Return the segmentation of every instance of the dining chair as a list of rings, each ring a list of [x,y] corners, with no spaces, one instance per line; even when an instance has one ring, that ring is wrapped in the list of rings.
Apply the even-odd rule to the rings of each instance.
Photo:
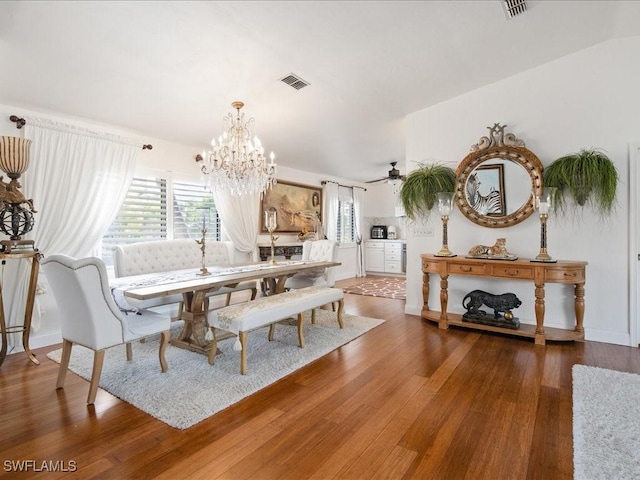
[[[313,286],[319,286],[334,287],[335,283],[335,267],[328,267],[301,272],[294,275],[285,281],[285,289],[289,290],[294,289],[298,289]],[[336,262],[338,254],[338,246],[337,242],[326,239],[321,240],[308,240],[303,243],[302,261],[331,261]],[[332,302],[332,307],[335,312],[335,304]]]
[[[59,369],[56,388],[63,388],[73,345],[78,344],[95,351],[87,404],[93,404],[97,393],[106,349],[117,345],[126,344],[126,353],[128,362],[132,359],[132,351],[131,342],[160,333],[159,359],[162,373],[168,370],[165,353],[169,339],[170,317],[144,310],[133,314],[123,314],[116,305],[109,287],[107,271],[104,263],[101,259],[93,257],[77,259],[64,255],[56,254],[46,258],[41,264],[61,314],[60,321],[63,341],[62,356]]]

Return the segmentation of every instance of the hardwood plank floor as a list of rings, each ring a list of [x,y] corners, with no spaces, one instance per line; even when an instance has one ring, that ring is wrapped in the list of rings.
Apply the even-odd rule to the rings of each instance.
[[[640,349],[591,342],[536,345],[530,340],[458,329],[439,330],[435,324],[404,313],[405,301],[346,294],[345,309],[347,313],[386,319],[385,324],[239,403],[189,429],[177,431],[100,389],[94,406],[85,406],[89,383],[70,372],[64,390],[55,390],[57,365],[44,356],[58,345],[35,351],[43,365],[33,366],[22,353],[10,355],[0,369],[0,447],[3,463],[0,475],[21,478],[69,478],[70,472],[33,471],[19,473],[8,471],[12,461],[33,460],[41,470],[42,462],[65,462],[57,466],[78,467],[72,476],[85,479],[175,478],[238,479],[572,479],[572,409],[571,368],[576,362],[640,374]],[[356,279],[337,282],[345,287]]]

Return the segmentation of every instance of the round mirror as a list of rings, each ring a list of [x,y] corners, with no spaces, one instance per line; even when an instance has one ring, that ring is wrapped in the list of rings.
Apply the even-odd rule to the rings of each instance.
[[[534,211],[532,200],[532,192],[539,192],[542,187],[542,164],[535,154],[526,148],[523,142],[513,135],[504,133],[505,126],[495,125],[488,128],[491,132],[489,137],[482,137],[478,143],[472,146],[471,151],[460,164],[456,172],[457,182],[455,200],[461,212],[472,222],[486,227],[497,228],[506,227],[518,224],[530,216]]]

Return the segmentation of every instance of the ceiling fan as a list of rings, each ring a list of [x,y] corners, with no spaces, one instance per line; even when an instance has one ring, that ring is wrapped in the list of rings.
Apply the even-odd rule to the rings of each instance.
[[[403,182],[406,178],[404,175],[400,175],[400,171],[395,168],[397,162],[391,162],[392,169],[388,171],[388,176],[380,179],[364,182],[367,183],[375,183],[383,181],[387,183],[392,183]]]

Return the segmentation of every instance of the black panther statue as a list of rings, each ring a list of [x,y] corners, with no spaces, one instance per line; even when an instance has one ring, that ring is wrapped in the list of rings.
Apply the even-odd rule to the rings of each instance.
[[[501,313],[509,312],[513,309],[519,307],[522,303],[514,293],[508,293],[497,295],[492,294],[479,290],[474,290],[466,295],[461,303],[469,315],[486,315],[485,311],[479,309],[484,305],[494,310],[494,318],[498,319]]]

